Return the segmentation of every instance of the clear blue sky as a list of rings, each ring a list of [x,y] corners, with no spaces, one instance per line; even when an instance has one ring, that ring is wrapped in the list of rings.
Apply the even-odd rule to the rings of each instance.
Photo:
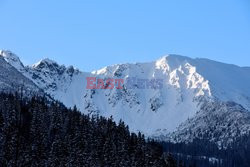
[[[110,64],[129,62],[142,62],[154,60],[168,53],[173,53],[191,57],[203,57],[223,62],[236,64],[242,66],[250,66],[250,0],[152,0],[57,0],[43,0],[39,1],[31,0],[0,0],[0,48],[12,50],[27,64],[32,64],[41,59],[47,57],[55,60],[60,63],[68,65],[73,65],[84,71],[90,71]]]

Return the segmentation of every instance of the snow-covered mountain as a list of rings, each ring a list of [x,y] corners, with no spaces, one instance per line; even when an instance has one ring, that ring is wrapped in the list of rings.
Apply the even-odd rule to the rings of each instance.
[[[27,95],[37,94],[41,95],[45,92],[41,89],[31,80],[25,77],[21,71],[20,73],[21,70],[25,68],[17,56],[10,52],[4,51],[0,51],[0,90],[6,92],[19,92],[21,91]]]
[[[26,85],[31,85],[35,88],[31,90],[41,89],[55,99],[60,101],[69,107],[77,106],[83,113],[90,114],[98,114],[107,117],[112,116],[115,121],[123,120],[129,126],[132,131],[140,131],[149,136],[169,138],[175,141],[181,141],[192,140],[200,131],[200,137],[207,137],[205,134],[213,125],[216,129],[216,134],[210,133],[210,140],[217,142],[228,142],[233,139],[236,135],[241,135],[250,131],[250,94],[250,68],[221,63],[206,59],[192,59],[187,57],[176,55],[169,55],[152,62],[131,64],[119,64],[102,68],[102,69],[91,72],[82,72],[72,66],[66,67],[46,58],[31,66],[24,66],[16,55],[8,51],[0,51],[0,68],[9,71],[15,71],[12,76],[19,76],[28,83],[22,82]],[[133,90],[125,86],[121,89],[86,89],[86,77],[94,77],[106,79],[111,78],[117,78],[127,80],[131,78],[137,79]],[[162,82],[162,87],[154,89],[146,87],[146,80],[151,80],[159,78]],[[0,81],[1,85],[8,85],[15,82],[1,72],[2,77]],[[17,78],[17,83],[21,80]]]

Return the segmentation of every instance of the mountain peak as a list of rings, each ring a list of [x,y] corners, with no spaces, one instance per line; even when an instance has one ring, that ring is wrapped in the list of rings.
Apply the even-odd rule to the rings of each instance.
[[[181,65],[183,65],[187,63],[189,63],[193,61],[193,59],[188,57],[174,54],[168,54],[170,55],[166,55],[162,57],[155,61],[155,66],[159,69],[165,69],[169,71],[169,70],[177,68]]]
[[[48,58],[44,58],[46,59],[43,59],[36,63],[32,65],[33,68],[42,67],[50,65],[54,65],[59,66],[55,61]]]
[[[24,68],[24,66],[20,60],[18,56],[17,56],[12,52],[8,50],[0,50],[0,56],[2,56],[7,63],[8,63],[15,68],[19,70],[20,70]]]
[[[49,73],[58,74],[60,75],[64,73],[65,72],[71,76],[74,74],[72,73],[79,73],[80,71],[76,68],[72,67],[74,66],[70,66],[66,67],[65,65],[60,65],[55,61],[48,58],[46,58],[41,60],[35,64],[34,64],[30,67],[35,70],[48,72]]]
[[[176,54],[169,54],[165,55],[159,58],[157,61],[164,60],[177,60],[181,61],[186,60],[191,60],[193,59],[189,57]]]

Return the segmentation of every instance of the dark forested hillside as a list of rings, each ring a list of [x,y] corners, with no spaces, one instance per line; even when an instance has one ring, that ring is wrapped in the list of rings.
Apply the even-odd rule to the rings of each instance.
[[[164,152],[171,152],[177,161],[181,160],[184,164],[189,165],[201,167],[250,167],[250,135],[246,134],[245,136],[240,137],[231,143],[227,148],[219,149],[216,144],[204,139],[196,139],[190,143],[176,143],[162,142],[161,144],[163,147]]]
[[[117,126],[112,119],[106,119],[102,117],[90,117],[82,114],[75,109],[68,109],[58,102],[48,102],[44,98],[34,97],[29,100],[23,100],[20,96],[14,95],[0,94],[0,157],[1,167],[10,166],[12,167],[19,166],[27,167],[32,166],[47,166],[52,167],[65,166],[69,167],[82,166],[104,166],[108,167],[115,166],[170,166],[175,164],[174,160],[168,157],[169,162],[165,161],[163,157],[162,147],[158,144],[154,142],[146,142],[143,135],[139,134],[130,133],[128,127],[121,121]]]
[[[34,97],[28,100],[16,95],[0,93],[0,167],[20,167],[39,166],[56,167],[60,166],[73,167],[84,166],[99,167],[125,167],[129,166],[178,167],[190,166],[207,167],[248,167],[250,163],[250,136],[247,135],[236,140],[226,149],[220,149],[213,143],[203,140],[194,140],[193,143],[176,143],[176,144],[164,142],[159,143],[152,141],[146,140],[142,134],[130,133],[128,127],[121,121],[117,125],[111,118],[107,119],[103,117],[92,117],[79,113],[76,108],[72,109],[68,109],[58,102],[51,102],[46,100],[46,98]]]

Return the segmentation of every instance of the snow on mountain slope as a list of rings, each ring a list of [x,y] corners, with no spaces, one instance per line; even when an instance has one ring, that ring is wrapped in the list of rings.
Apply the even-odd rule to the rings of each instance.
[[[250,68],[226,64],[204,59],[192,59],[187,57],[175,55],[169,55],[161,58],[153,62],[146,63],[126,64],[121,64],[109,66],[99,70],[91,72],[82,72],[72,67],[66,67],[48,59],[44,59],[32,66],[28,66],[24,67],[16,57],[9,58],[4,55],[5,60],[35,84],[56,99],[62,102],[69,107],[77,106],[81,111],[87,114],[98,114],[107,117],[113,116],[114,120],[119,121],[121,118],[128,125],[132,131],[140,131],[149,136],[167,134],[174,132],[174,135],[178,130],[181,132],[180,128],[185,129],[192,125],[186,122],[191,119],[201,120],[198,113],[202,113],[206,115],[210,112],[202,110],[205,104],[219,104],[229,101],[233,101],[243,106],[246,110],[250,110]],[[104,79],[111,78],[122,78],[126,81],[130,78],[134,78],[139,79],[139,83],[134,84],[135,89],[130,89],[125,85],[123,89],[92,90],[86,89],[86,77],[92,77],[90,76]],[[162,79],[162,88],[158,89],[154,89],[142,88],[145,83],[145,79]],[[217,111],[221,111],[224,105],[218,105]],[[242,116],[238,119],[246,118]],[[175,135],[184,137],[180,135]]]
[[[52,60],[48,59],[44,59],[35,64],[30,67],[28,67],[28,70],[23,74],[30,79],[37,85],[47,93],[51,95],[54,98],[60,101],[69,107],[73,107],[75,104],[82,112],[83,110],[83,96],[85,88],[84,85],[85,76],[87,76],[87,75],[77,69],[76,69],[72,66],[66,67],[63,65],[59,65],[55,62]]]
[[[168,58],[169,62],[174,62],[178,63],[180,60],[189,62],[192,65],[196,67],[198,73],[200,74],[209,81],[209,83],[211,90],[212,95],[217,98],[223,101],[233,101],[242,105],[247,109],[250,110],[250,68],[248,67],[241,67],[234,65],[222,63],[214,61],[207,59],[191,59],[191,58],[174,55],[175,56],[169,56]]]
[[[19,70],[24,68],[18,57],[13,54],[9,52],[0,51],[0,90],[8,93],[11,92],[21,92],[26,95],[36,94],[40,94],[41,95],[43,91],[36,85],[30,80],[26,78],[23,74],[18,71]]]
[[[173,133],[169,134],[161,134],[155,137],[165,140],[169,140],[175,142],[189,142],[196,138],[203,139],[207,139],[211,141],[216,143],[218,146],[226,148],[230,143],[234,141],[238,138],[244,135],[249,134],[250,128],[250,113],[240,105],[234,102],[221,102],[215,101],[217,102],[210,102],[204,103],[201,107],[199,112],[192,118],[187,120],[180,125]]]
[[[4,60],[15,68],[19,71],[23,70],[24,68],[24,66],[20,60],[18,56],[17,56],[13,53],[9,51],[0,50],[0,57],[1,55],[3,59],[4,57]]]
[[[163,79],[163,85],[162,89],[142,89],[104,90],[95,90],[90,101],[88,101],[88,105],[92,107],[95,106],[94,109],[98,110],[99,114],[106,116],[113,115],[114,119],[117,120],[122,119],[128,124],[133,131],[139,130],[149,135],[154,133],[157,131],[172,131],[182,122],[188,118],[194,116],[198,109],[199,97],[202,96],[208,98],[210,97],[210,89],[206,80],[196,72],[196,68],[185,62],[178,66],[169,66],[166,62],[166,57],[164,57],[155,62],[148,63],[126,64],[110,66],[100,70],[92,72],[95,76],[103,78],[117,78],[117,76],[122,78],[135,77],[141,79]]]

